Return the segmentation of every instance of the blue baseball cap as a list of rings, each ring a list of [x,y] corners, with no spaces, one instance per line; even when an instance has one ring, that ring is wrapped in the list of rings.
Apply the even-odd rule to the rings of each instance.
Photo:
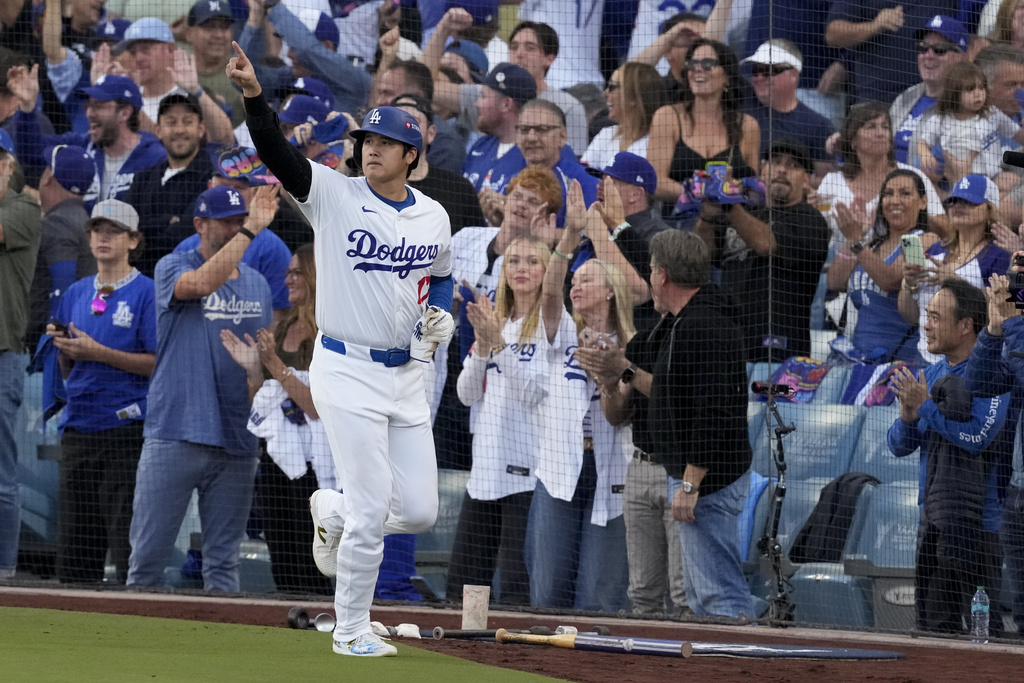
[[[488,23],[498,15],[500,0],[448,0],[447,5],[447,9],[457,8],[461,8],[467,11],[473,18],[474,25],[482,25]]]
[[[233,21],[230,5],[224,0],[199,0],[190,9],[188,15],[187,22],[189,26],[200,26],[210,19],[220,17],[224,17]]]
[[[98,25],[96,30],[96,34],[99,39],[106,41],[112,41],[118,43],[124,39],[125,33],[132,23],[130,20],[120,18],[115,19],[103,22]]]
[[[303,9],[298,13],[298,17],[307,28],[313,33],[318,42],[331,41],[337,48],[340,40],[340,32],[337,26],[329,15],[314,9]]]
[[[92,185],[96,174],[96,168],[92,158],[83,147],[67,145],[50,146],[44,150],[43,155],[47,162],[48,167],[56,180],[64,189],[77,195],[84,195]]]
[[[329,110],[325,103],[309,95],[296,94],[290,97],[284,104],[279,113],[279,119],[283,122],[295,124],[307,123],[318,123],[326,120]]]
[[[632,185],[640,186],[649,194],[654,194],[657,183],[657,176],[653,167],[647,159],[629,152],[619,152],[614,157],[611,164],[605,167],[602,173]]]
[[[132,43],[140,41],[150,41],[166,43],[175,43],[173,32],[166,22],[154,17],[144,17],[132,23],[124,33],[124,38],[116,47],[121,50],[129,49]]]
[[[468,65],[474,82],[480,83],[488,72],[489,62],[485,52],[479,45],[472,41],[463,39],[450,43],[444,52],[450,52],[458,55],[465,59]]]
[[[248,214],[244,199],[238,191],[226,186],[218,186],[204,191],[196,200],[194,212],[194,216],[200,218],[221,219]]]
[[[422,153],[423,147],[422,132],[415,118],[404,110],[391,106],[385,106],[372,109],[364,117],[361,128],[351,132],[352,137],[360,141],[369,133],[375,133],[414,146]]]
[[[522,67],[509,63],[501,63],[494,67],[483,80],[482,85],[489,87],[508,97],[512,98],[517,104],[521,105],[528,101],[537,98],[537,86],[533,77]]]
[[[334,104],[334,95],[328,86],[322,81],[316,78],[310,77],[304,77],[297,79],[287,86],[281,87],[280,96],[284,100],[289,94],[300,94],[312,96],[313,98],[321,101],[327,106],[328,110],[333,110]]]
[[[969,41],[969,34],[964,24],[952,17],[945,15],[937,15],[927,22],[923,28],[919,29],[916,35],[916,39],[920,40],[926,32],[935,32],[941,35],[959,48],[961,52],[966,52]]]
[[[134,106],[138,110],[142,110],[142,97],[138,87],[132,79],[126,76],[116,75],[105,75],[100,77],[94,85],[80,90],[85,95],[99,101],[123,100]]]
[[[8,132],[2,128],[0,128],[0,149],[10,154],[15,154],[15,146],[13,140]]]
[[[988,202],[992,203],[995,207],[999,206],[1000,195],[998,188],[994,182],[986,176],[978,174],[971,174],[964,177],[958,182],[949,196],[942,203],[947,204],[954,199],[961,199],[971,204],[978,205]]]

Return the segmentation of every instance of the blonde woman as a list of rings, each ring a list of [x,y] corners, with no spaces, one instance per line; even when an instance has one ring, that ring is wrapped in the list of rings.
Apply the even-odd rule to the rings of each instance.
[[[481,292],[465,307],[477,338],[457,380],[457,393],[463,405],[478,406],[473,439],[471,472],[457,527],[447,582],[447,597],[459,601],[463,585],[492,585],[496,568],[501,572],[496,599],[504,604],[529,604],[529,580],[523,556],[527,519],[535,484],[535,472],[540,424],[540,407],[546,397],[549,356],[547,337],[540,310],[541,287],[550,257],[549,246],[531,235],[514,238],[505,251],[494,304]]]
[[[627,463],[632,454],[631,428],[611,426],[601,410],[601,386],[574,361],[577,347],[624,345],[635,334],[631,291],[622,272],[613,264],[595,259],[586,260],[573,274],[570,295],[572,315],[567,312],[561,290],[568,264],[564,255],[572,253],[578,243],[582,220],[587,220],[581,192],[575,184],[569,198],[568,223],[556,248],[544,280],[542,312],[553,356],[549,395],[544,405],[537,474],[538,480],[531,505],[526,554],[530,575],[531,604],[535,607],[552,607],[613,612],[628,609],[629,568],[627,559],[623,501]],[[590,218],[600,222],[596,207]]]
[[[616,153],[627,151],[642,157],[647,157],[648,140],[654,113],[667,102],[664,80],[653,66],[638,62],[628,62],[614,71],[607,83],[604,92],[608,105],[608,117],[618,125],[603,128],[592,140],[581,160],[586,165],[599,169],[611,164]]]

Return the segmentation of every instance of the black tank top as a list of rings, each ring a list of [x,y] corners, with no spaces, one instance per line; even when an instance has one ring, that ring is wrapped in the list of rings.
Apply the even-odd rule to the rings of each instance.
[[[692,177],[694,171],[704,170],[706,163],[710,161],[724,161],[732,167],[732,176],[735,180],[756,175],[754,169],[747,165],[739,149],[734,146],[725,149],[711,157],[703,157],[683,142],[682,128],[679,111],[675,110],[679,136],[679,140],[676,144],[669,171],[669,178],[677,182],[682,182]]]

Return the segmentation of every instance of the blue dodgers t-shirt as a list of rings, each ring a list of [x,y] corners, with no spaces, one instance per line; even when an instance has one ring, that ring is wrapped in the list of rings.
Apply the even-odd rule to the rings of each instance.
[[[57,319],[66,324],[72,323],[100,344],[116,350],[131,353],[155,353],[157,348],[157,332],[154,281],[133,269],[133,273],[115,285],[115,291],[106,298],[106,310],[101,314],[93,314],[91,303],[96,297],[96,279],[93,275],[79,280],[70,286],[63,296],[56,314]],[[65,381],[68,402],[60,421],[61,430],[71,428],[84,433],[93,433],[126,425],[146,419],[150,379],[97,361],[76,361]]]
[[[913,160],[908,160],[910,140],[920,124],[921,118],[926,111],[935,105],[937,99],[923,94],[902,122],[892,122],[898,126],[894,136],[894,152],[897,162],[911,164],[917,160],[917,154],[915,149]],[[941,145],[937,145],[931,150],[934,156],[938,152],[936,159],[942,160]]]
[[[241,261],[263,275],[270,287],[274,309],[289,309],[288,291],[285,281],[292,254],[281,238],[267,228],[259,233],[246,250]],[[194,234],[184,240],[174,249],[175,253],[195,250],[199,247],[200,239],[199,234]]]
[[[221,330],[227,329],[243,340],[246,333],[255,338],[257,331],[272,323],[272,303],[270,289],[262,275],[243,263],[238,265],[239,277],[229,280],[214,293],[201,299],[179,301],[173,297],[174,286],[183,273],[200,268],[205,261],[198,250],[168,254],[157,263],[155,278],[158,340],[156,369],[150,387],[150,408],[145,427],[145,437],[193,442],[223,448],[232,455],[255,457],[258,439],[246,429],[250,408],[246,372],[226,351],[220,339]]]
[[[486,135],[477,139],[468,152],[462,166],[463,177],[467,179],[473,186],[475,191],[479,193],[482,188],[488,172],[492,169],[499,160],[498,153],[500,142],[496,136]],[[522,156],[517,146],[513,145],[504,156],[514,154],[521,160]]]

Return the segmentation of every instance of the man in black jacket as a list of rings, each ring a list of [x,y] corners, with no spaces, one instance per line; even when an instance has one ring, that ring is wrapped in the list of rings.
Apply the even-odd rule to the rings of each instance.
[[[126,199],[138,212],[140,219],[140,229],[144,236],[143,246],[135,264],[142,274],[152,277],[158,260],[172,251],[183,240],[195,232],[192,221],[194,199],[205,190],[214,170],[208,155],[203,150],[206,132],[202,111],[198,102],[191,95],[173,94],[163,99],[158,107],[157,134],[167,151],[166,161],[136,174]]]
[[[673,516],[678,522],[688,605],[697,616],[753,617],[750,591],[742,571],[737,520],[747,498],[752,455],[747,434],[746,369],[737,328],[726,312],[726,304],[710,281],[709,252],[703,240],[689,232],[669,230],[656,234],[651,242],[651,290],[656,310],[664,316],[650,335],[637,335],[628,344],[616,367],[610,362],[597,372],[602,377],[621,375],[616,390],[607,390],[615,384],[604,381],[603,408],[610,422],[634,390],[649,396],[646,428],[652,461],[663,465],[667,473]],[[595,366],[599,359],[580,350],[582,367]]]

